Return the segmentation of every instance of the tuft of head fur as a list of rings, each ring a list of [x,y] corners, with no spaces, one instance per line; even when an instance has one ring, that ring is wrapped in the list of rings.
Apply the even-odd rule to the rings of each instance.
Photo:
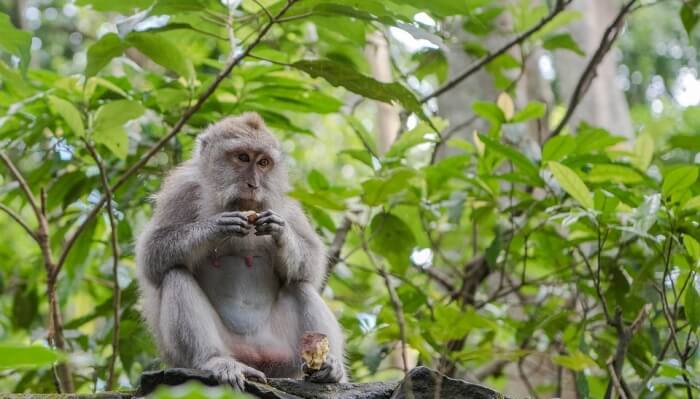
[[[268,129],[260,115],[252,111],[240,115],[227,117],[211,125],[198,136],[198,144],[193,155],[193,159],[199,170],[205,194],[213,199],[219,211],[230,210],[232,204],[250,209],[269,206],[273,202],[280,200],[289,189],[287,171],[283,160],[280,143]],[[260,188],[254,198],[242,197],[241,191],[245,172],[230,162],[230,152],[240,150],[266,154],[272,162],[272,168],[262,176]]]
[[[198,137],[199,148],[195,151],[200,152],[207,147],[211,142],[229,139],[236,139],[245,141],[254,146],[264,148],[280,151],[280,145],[278,140],[271,134],[260,115],[254,112],[247,112],[240,115],[227,117],[211,125],[202,133]]]

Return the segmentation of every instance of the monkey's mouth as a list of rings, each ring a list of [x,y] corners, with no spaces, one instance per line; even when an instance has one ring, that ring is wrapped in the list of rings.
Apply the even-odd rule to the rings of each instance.
[[[258,211],[262,211],[262,202],[259,201],[253,198],[248,198],[238,197],[231,200],[227,203],[225,207],[227,211],[242,211],[249,210]]]

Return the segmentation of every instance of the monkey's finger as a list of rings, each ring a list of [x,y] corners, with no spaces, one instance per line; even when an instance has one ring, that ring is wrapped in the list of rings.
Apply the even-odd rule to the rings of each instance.
[[[243,377],[240,373],[236,373],[231,382],[231,386],[236,390],[240,391],[244,391],[245,385],[244,379]]]
[[[216,222],[220,225],[233,225],[248,226],[249,224],[247,220],[248,219],[242,219],[234,217],[227,216],[224,216],[217,218]]]
[[[266,210],[258,214],[258,218],[263,217],[269,216],[272,215],[276,215],[276,213],[271,210]]]
[[[247,218],[246,214],[240,211],[227,211],[219,214],[222,217],[234,217],[239,218],[243,220],[247,220]]]
[[[245,366],[242,371],[244,376],[249,379],[254,380],[265,383],[267,382],[266,377],[264,373],[254,368]]]
[[[257,219],[255,225],[258,226],[269,223],[273,223],[277,224],[284,225],[285,223],[284,219],[277,215],[272,214],[274,215],[270,215],[263,217],[261,217]]]

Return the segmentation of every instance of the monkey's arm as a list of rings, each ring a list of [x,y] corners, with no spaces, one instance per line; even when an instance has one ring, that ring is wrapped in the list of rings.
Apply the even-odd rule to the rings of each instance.
[[[197,207],[201,188],[195,183],[175,187],[167,187],[158,195],[155,215],[139,239],[137,245],[137,254],[140,271],[152,284],[159,286],[167,272],[173,268],[184,266],[192,273],[194,268],[212,249],[216,241],[230,235],[244,235],[251,231],[246,219],[240,212],[225,212],[204,220],[197,219],[198,212]]]
[[[274,254],[276,270],[285,283],[297,281],[305,281],[311,283],[316,289],[320,287],[325,276],[326,258],[324,247],[320,239],[314,231],[298,204],[291,202],[285,210],[287,214],[283,217],[272,211],[263,212],[256,224],[257,235],[271,235],[276,246]]]

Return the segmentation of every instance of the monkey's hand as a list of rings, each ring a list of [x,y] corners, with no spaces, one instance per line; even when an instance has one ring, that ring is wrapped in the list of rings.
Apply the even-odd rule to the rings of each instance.
[[[249,223],[245,212],[233,211],[228,212],[223,212],[216,215],[210,220],[214,228],[214,232],[218,235],[223,236],[227,236],[232,234],[241,237],[245,236],[251,232],[253,226]]]
[[[278,243],[286,230],[286,222],[280,215],[270,210],[266,210],[258,215],[255,224],[255,228],[256,230],[255,235],[261,236],[266,235],[271,235]]]
[[[256,380],[262,382],[266,382],[266,377],[262,372],[237,361],[229,357],[215,356],[204,363],[201,369],[205,371],[210,371],[219,382],[228,384],[237,390],[244,391],[246,379]]]
[[[336,358],[332,355],[328,354],[324,363],[322,364],[320,369],[316,370],[311,369],[304,363],[302,372],[303,371],[305,375],[305,380],[317,383],[336,383],[341,381],[344,376],[344,367],[340,360]]]

